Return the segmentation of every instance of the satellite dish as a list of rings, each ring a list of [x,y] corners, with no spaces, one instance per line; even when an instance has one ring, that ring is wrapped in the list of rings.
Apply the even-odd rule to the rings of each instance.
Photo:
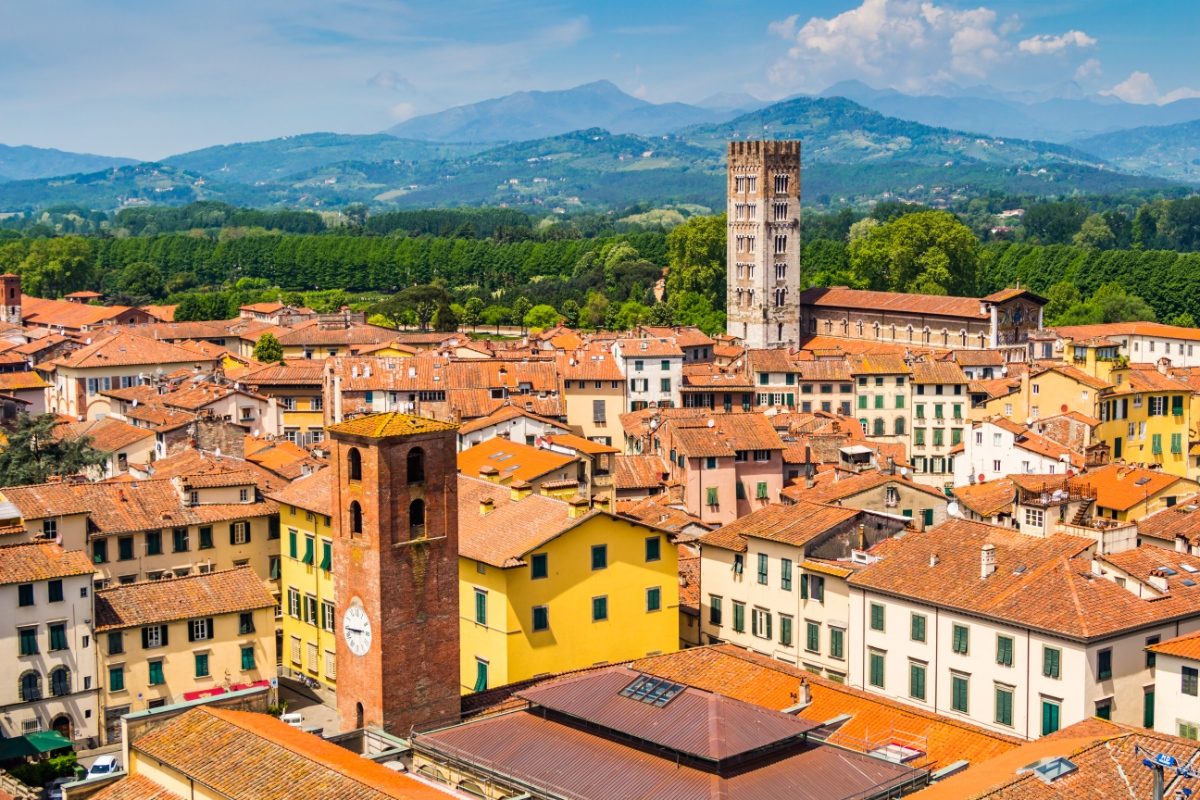
[[[985,482],[985,475],[981,472],[977,477],[978,482]]]
[[[953,501],[947,504],[947,516],[960,517],[961,515],[959,504]]]

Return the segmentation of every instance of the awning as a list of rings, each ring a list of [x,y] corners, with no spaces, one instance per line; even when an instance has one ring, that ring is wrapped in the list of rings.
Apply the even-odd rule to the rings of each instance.
[[[11,761],[40,755],[60,750],[69,750],[73,748],[72,742],[57,731],[40,731],[26,735],[0,740],[0,761]]]
[[[183,697],[185,701],[192,701],[200,699],[219,696],[229,692],[234,692],[254,688],[270,686],[270,680],[265,679],[253,682],[232,684],[228,687],[220,686],[184,693]]]

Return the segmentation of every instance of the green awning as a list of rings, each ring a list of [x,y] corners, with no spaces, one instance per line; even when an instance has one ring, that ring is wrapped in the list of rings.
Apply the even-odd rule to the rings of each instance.
[[[41,731],[22,736],[0,740],[0,761],[10,761],[37,756],[61,750],[69,750],[73,748],[72,742],[56,731]]]

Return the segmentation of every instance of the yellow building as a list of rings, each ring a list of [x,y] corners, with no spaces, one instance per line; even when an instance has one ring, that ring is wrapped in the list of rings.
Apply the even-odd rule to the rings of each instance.
[[[461,475],[458,484],[459,513],[461,646],[461,687],[464,694],[541,675],[676,650],[679,642],[679,586],[677,549],[666,531],[590,508],[584,498],[565,502]]]
[[[1084,496],[1094,496],[1092,515],[1099,518],[1121,522],[1136,522],[1148,515],[1176,505],[1200,490],[1198,482],[1161,471],[1116,464],[1111,464],[1085,472],[1069,479],[1071,489],[1082,489]]]
[[[323,441],[325,420],[323,387],[324,377],[324,360],[299,358],[265,366],[240,376],[239,380],[253,391],[276,399],[280,413],[282,434],[288,440],[304,446]]]
[[[1100,394],[1098,438],[1109,446],[1112,460],[1158,468],[1170,474],[1182,477],[1189,477],[1189,422],[1192,391],[1189,386],[1159,372],[1154,365],[1138,364],[1111,370],[1112,387]]]
[[[1072,364],[1044,364],[1035,366],[1020,376],[1007,380],[1009,391],[996,393],[985,399],[976,401],[971,410],[971,419],[979,421],[997,415],[1019,422],[1042,419],[1073,411],[1089,416],[1095,416],[1099,395],[1111,386],[1108,382]],[[1004,378],[982,382],[988,386],[1004,383]]]
[[[95,632],[98,639],[100,694],[105,742],[120,741],[120,719],[124,714],[262,684],[275,675],[274,598],[252,569],[243,568],[121,586],[95,591]]]
[[[1063,357],[1065,361],[1088,374],[1101,380],[1110,381],[1112,370],[1128,362],[1127,356],[1121,354],[1122,346],[1120,342],[1101,335],[1065,340],[1063,348]]]
[[[280,513],[282,556],[281,560],[282,636],[281,667],[283,674],[293,677],[307,677],[318,681],[331,690],[335,689],[337,644],[334,584],[332,569],[333,532],[331,526],[332,506],[330,494],[331,470],[323,469],[308,476],[300,478],[272,497],[280,504]]]

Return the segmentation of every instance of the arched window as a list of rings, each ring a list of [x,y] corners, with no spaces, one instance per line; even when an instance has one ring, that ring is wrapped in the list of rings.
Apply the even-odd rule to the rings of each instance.
[[[873,425],[873,435],[878,436],[882,436],[886,434],[885,421],[883,418],[875,418]]]
[[[347,471],[348,479],[354,481],[362,481],[362,466],[361,455],[357,448],[349,448],[347,455]]]
[[[410,503],[409,510],[410,538],[419,538],[424,535],[425,525],[425,502],[421,499],[415,499]]]
[[[70,675],[69,670],[65,667],[57,667],[50,673],[51,693],[54,696],[64,696],[70,694]]]
[[[902,417],[896,417],[894,424],[894,431],[895,435],[905,435],[905,419]]]
[[[870,427],[869,422],[866,418],[860,418],[859,423],[863,433],[865,436],[869,431]]]
[[[459,791],[474,797],[485,798],[488,796],[480,785],[470,780],[463,780],[458,783],[457,787]]]
[[[23,701],[32,701],[42,699],[42,683],[40,674],[35,671],[29,671],[21,675],[19,685],[20,696]]]
[[[425,460],[423,448],[415,447],[410,450],[407,455],[407,481],[410,485],[423,483],[425,479]]]
[[[968,344],[968,334],[966,329],[960,330],[961,345],[965,348]]]
[[[358,501],[351,501],[349,508],[349,517],[350,531],[352,536],[357,536],[363,534],[363,519],[361,506]]]
[[[365,727],[365,718],[364,707],[362,703],[358,702],[356,705],[356,728],[361,729]]]

